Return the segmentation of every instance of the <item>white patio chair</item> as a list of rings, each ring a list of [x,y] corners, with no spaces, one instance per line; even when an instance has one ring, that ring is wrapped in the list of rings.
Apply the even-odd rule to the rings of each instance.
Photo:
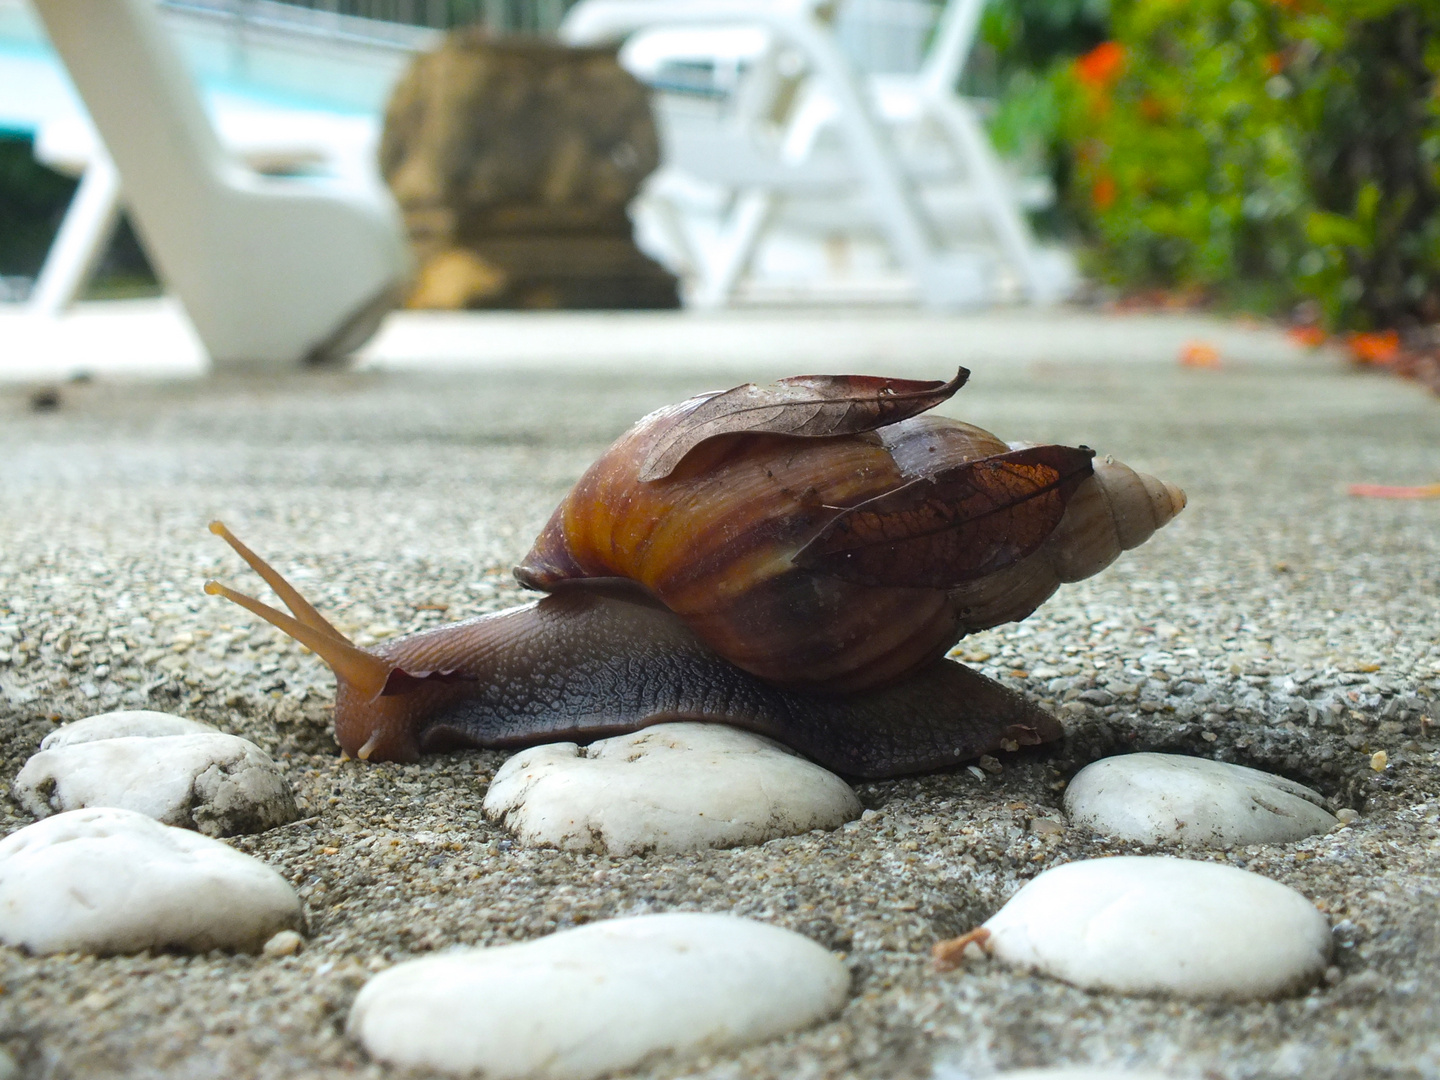
[[[400,297],[411,270],[399,213],[384,188],[350,171],[327,177],[261,175],[223,147],[149,0],[35,0],[35,6],[103,141],[72,155],[84,164],[83,180],[35,289],[34,311],[54,314],[75,295],[112,223],[121,193],[160,278],[179,296],[214,364],[285,364],[343,354],[363,342]],[[306,152],[284,133],[252,133],[249,157],[261,164],[300,160]]]
[[[973,42],[983,0],[950,0],[921,71],[908,75],[861,76],[845,58],[814,0],[583,0],[562,24],[562,37],[574,43],[616,41],[674,28],[709,31],[732,53],[742,28],[761,31],[728,108],[682,112],[662,101],[659,109],[666,165],[647,188],[647,201],[695,282],[691,300],[706,306],[731,302],[762,245],[795,225],[825,237],[878,231],[894,260],[907,271],[925,303],[940,307],[974,305],[995,299],[999,275],[995,257],[1004,262],[1024,298],[1041,303],[1061,298],[1075,280],[1067,258],[1038,248],[1021,211],[1021,188],[1005,174],[971,105],[952,91]],[[720,223],[705,234],[700,196],[707,186]],[[974,243],[978,223],[983,247]]]

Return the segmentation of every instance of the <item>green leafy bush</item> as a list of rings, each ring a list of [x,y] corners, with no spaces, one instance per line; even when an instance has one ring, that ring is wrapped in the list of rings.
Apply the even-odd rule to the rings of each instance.
[[[1092,231],[1096,271],[1121,286],[1194,289],[1259,310],[1276,311],[1303,299],[1314,300],[1330,327],[1404,326],[1440,320],[1440,4],[1413,0],[1116,0],[1111,9],[1113,36],[1053,76],[1074,171],[1070,205]]]
[[[35,160],[31,138],[0,133],[0,275],[32,279],[38,275],[76,188],[76,181],[58,174]],[[158,282],[126,216],[122,213],[111,241],[90,278],[85,295],[90,298],[117,298],[157,294]]]
[[[989,123],[992,139],[1022,175],[1049,175],[1060,197],[1037,222],[1045,232],[1075,237],[1080,231],[1069,200],[1064,197],[1071,180],[1071,157],[1066,139],[1067,72],[1073,60],[1109,38],[1109,0],[994,0],[984,10],[979,39],[966,68],[961,88],[964,92],[993,102],[996,107]]]
[[[37,274],[66,207],[75,189],[75,182],[59,175],[34,162],[31,140],[0,135],[0,274],[32,277]]]

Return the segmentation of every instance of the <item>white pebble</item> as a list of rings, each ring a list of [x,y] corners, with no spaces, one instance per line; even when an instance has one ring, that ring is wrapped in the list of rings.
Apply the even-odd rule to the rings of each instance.
[[[173,714],[147,710],[122,710],[92,716],[63,726],[45,736],[40,745],[42,751],[105,739],[128,737],[153,737],[209,733],[217,730],[209,725]]]
[[[1027,884],[984,927],[991,932],[986,948],[1006,963],[1036,970],[1085,988],[1142,994],[1157,993],[1190,998],[1256,999],[1282,996],[1310,986],[1324,974],[1332,947],[1328,922],[1304,896],[1287,886],[1234,867],[1167,857],[1128,856],[1081,861],[1049,869]]]
[[[995,1074],[994,1080],[1170,1080],[1169,1075],[1150,1071],[1133,1071],[1120,1067],[1099,1067],[1093,1066],[1071,1067],[1062,1066],[1016,1070]]]
[[[28,760],[14,781],[13,794],[25,809],[36,816],[88,807],[116,807],[140,812],[165,824],[194,829],[214,837],[259,832],[296,819],[297,813],[292,790],[275,763],[253,743],[232,735],[211,733],[167,736],[111,738],[43,750]]]
[[[213,839],[163,825],[134,811],[106,808],[71,811],[23,828],[0,841],[0,940],[38,954],[75,951],[108,955],[174,947],[199,952],[217,948],[254,952],[281,930],[300,924],[301,902],[289,884],[268,865]]]
[[[482,1072],[486,1080],[582,1080],[631,1067],[658,1052],[718,1052],[772,1038],[835,1014],[846,1000],[850,975],[843,964],[825,948],[793,932],[729,915],[676,913],[618,919],[569,930],[527,943],[454,952],[401,964],[372,979],[357,995],[347,1029],[376,1058],[398,1066],[460,1074]]]
[[[1323,808],[1323,796],[1297,783],[1256,769],[1199,758],[1153,753],[1138,753],[1105,758],[1082,769],[1067,786],[1064,806],[1073,823],[1112,838],[1150,843],[1220,846],[1288,842],[1331,830],[1337,820]]]
[[[863,808],[853,790],[840,778],[769,739],[720,724],[667,723],[581,747],[573,743],[548,744],[516,753],[497,771],[482,806],[487,817],[502,822],[524,842],[623,855],[642,853],[676,854],[712,848],[757,844],[817,828],[832,829],[860,816]]]

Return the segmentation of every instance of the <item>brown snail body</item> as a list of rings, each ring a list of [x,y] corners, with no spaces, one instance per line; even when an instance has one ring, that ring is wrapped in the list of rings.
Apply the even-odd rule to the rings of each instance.
[[[1088,576],[1145,539],[1185,505],[1179,490],[1110,462],[1092,465],[1090,450],[1061,447],[1010,447],[979,427],[918,415],[959,389],[963,373],[946,384],[852,377],[808,377],[693,399],[652,413],[615,442],[570,491],[515,574],[523,584],[552,593],[534,604],[381,643],[370,653],[351,645],[270,568],[214,524],[295,612],[293,619],[213,582],[206,585],[260,614],[321,654],[337,673],[336,734],[342,748],[360,758],[410,760],[422,752],[465,746],[516,746],[563,739],[582,741],[675,719],[713,720],[760,731],[843,773],[882,777],[955,764],[1009,742],[1032,745],[1060,735],[1057,721],[1019,695],[943,657],[963,634],[1027,616],[1062,583]]]

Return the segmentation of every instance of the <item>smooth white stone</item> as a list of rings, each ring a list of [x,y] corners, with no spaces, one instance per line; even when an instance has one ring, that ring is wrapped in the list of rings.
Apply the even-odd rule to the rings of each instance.
[[[1022,1069],[995,1074],[994,1080],[1172,1080],[1171,1075],[1150,1071],[1132,1071],[1120,1068],[1086,1066],[1082,1067],[1055,1067]]]
[[[819,828],[832,829],[860,816],[863,808],[853,790],[840,778],[769,739],[725,725],[687,722],[662,724],[581,747],[572,742],[543,745],[515,754],[498,770],[482,805],[486,816],[507,826],[525,843],[622,855],[642,853],[676,854],[706,849],[755,844]]]
[[[1082,769],[1067,786],[1064,803],[1072,823],[1113,838],[1152,843],[1220,846],[1288,842],[1333,829],[1338,820],[1323,808],[1323,797],[1298,783],[1249,767],[1178,755],[1139,753],[1105,758]]]
[[[177,715],[148,710],[122,710],[92,716],[60,727],[46,736],[39,745],[42,751],[106,739],[126,737],[153,737],[208,733],[216,731],[212,726]]]
[[[295,819],[297,812],[291,788],[274,762],[253,743],[232,735],[212,733],[168,736],[110,738],[44,750],[29,759],[14,781],[13,794],[26,810],[38,816],[88,807],[115,807],[137,811],[168,825],[194,829],[211,836],[225,836],[262,831]]]
[[[488,1080],[582,1080],[631,1067],[659,1052],[716,1052],[757,1042],[812,1024],[839,1011],[847,997],[849,976],[845,966],[825,948],[794,932],[729,915],[676,913],[609,920],[516,945],[458,951],[401,964],[375,977],[361,989],[350,1012],[348,1030],[376,1058],[398,1066],[461,1074],[478,1071]]]
[[[1332,948],[1329,923],[1301,893],[1274,881],[1233,867],[1168,857],[1127,856],[1082,861],[1051,868],[1027,884],[984,926],[992,934],[985,946],[1002,961],[1048,974],[1082,987],[1140,994],[1157,993],[1189,998],[1258,999],[1291,994],[1315,982],[1326,969]]]
[[[40,954],[72,951],[103,954],[139,952],[148,949],[179,948],[199,952],[217,948],[256,952],[278,931],[300,925],[302,905],[293,889],[273,868],[216,840],[164,825],[128,809],[99,808],[67,812],[25,827],[0,841],[0,941]]]

